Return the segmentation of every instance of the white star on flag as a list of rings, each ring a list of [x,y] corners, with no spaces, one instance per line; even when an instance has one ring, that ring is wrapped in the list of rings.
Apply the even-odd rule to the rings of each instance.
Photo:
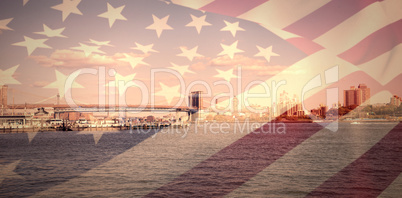
[[[145,28],[147,29],[154,30],[155,30],[157,34],[158,38],[159,38],[163,31],[164,30],[172,30],[173,28],[167,24],[167,23],[169,16],[170,15],[165,16],[164,18],[160,19],[154,15],[152,15],[154,23]]]
[[[115,76],[115,80],[108,83],[108,86],[115,87],[119,87],[120,89],[119,85],[122,81],[123,84],[126,84],[131,81],[134,80],[134,79],[136,75],[136,73],[135,73],[128,75],[124,76],[116,72],[114,78]],[[125,93],[119,93],[121,95]]]
[[[183,76],[186,72],[189,73],[196,73],[188,69],[190,67],[187,65],[180,66],[173,63],[170,63],[174,66],[172,67],[168,67],[170,68],[177,71]]]
[[[5,179],[9,178],[12,179],[23,179],[25,178],[20,175],[19,175],[15,172],[14,171],[19,163],[20,163],[20,160],[19,160],[12,163],[5,165],[0,165],[0,185],[4,180]]]
[[[21,84],[20,82],[16,80],[12,77],[14,74],[16,70],[19,66],[20,65],[16,65],[4,71],[0,69],[0,85],[17,84]]]
[[[199,35],[203,26],[211,26],[211,24],[205,21],[206,17],[206,15],[200,16],[202,17],[197,17],[193,15],[191,15],[192,21],[185,26],[188,27],[195,27]]]
[[[173,98],[177,97],[182,98],[182,94],[180,92],[180,85],[170,87],[162,83],[160,83],[161,89],[162,90],[154,94],[156,95],[165,97],[168,104],[170,104],[172,102]]]
[[[238,78],[238,76],[234,74],[233,75],[233,70],[235,69],[230,69],[226,71],[221,70],[217,69],[216,69],[219,74],[218,74],[213,77],[222,78],[226,80],[226,81],[230,82],[232,78]]]
[[[63,21],[72,13],[80,15],[82,15],[81,11],[77,8],[78,4],[82,1],[80,0],[63,0],[63,3],[52,7],[54,9],[58,10],[62,12],[62,21]]]
[[[54,88],[58,89],[58,93],[59,93],[61,97],[64,97],[65,93],[65,91],[72,91],[70,90],[65,90],[66,82],[68,76],[56,70],[55,71],[56,77],[56,81],[53,82],[43,87],[44,88]],[[71,84],[71,88],[84,88],[83,86],[78,83],[74,81],[72,85]]]
[[[220,30],[221,31],[230,31],[233,36],[234,38],[237,32],[238,31],[246,31],[243,28],[239,27],[239,22],[230,23],[230,22],[224,20],[224,21],[226,25],[225,27]]]
[[[117,59],[125,62],[128,62],[133,69],[139,64],[145,65],[149,65],[148,63],[141,61],[146,57],[135,57],[125,53],[125,55],[124,53],[125,58]]]
[[[256,56],[262,56],[268,61],[266,62],[270,62],[271,55],[272,56],[279,56],[279,55],[273,52],[272,51],[272,46],[266,47],[268,48],[263,48],[259,46],[257,46],[257,47],[259,51],[260,52],[255,55]]]
[[[222,44],[221,45],[223,49],[223,51],[222,52],[218,54],[218,56],[223,55],[228,55],[232,60],[233,58],[235,53],[237,53],[244,52],[244,51],[237,48],[238,41],[236,41],[230,45],[226,45]]]
[[[115,8],[108,3],[107,4],[107,9],[108,11],[103,13],[97,16],[101,17],[106,18],[108,19],[110,28],[112,27],[115,21],[119,19],[120,20],[127,20],[121,13],[125,6],[126,5],[121,6],[117,8]]]
[[[97,41],[92,39],[88,39],[91,40],[88,42],[99,46],[108,46],[112,47],[114,46],[110,44],[109,45],[110,41]]]
[[[85,56],[87,57],[93,53],[95,53],[106,54],[103,51],[99,50],[100,46],[92,46],[80,43],[79,42],[80,47],[71,47],[71,49],[79,50],[84,52]]]
[[[42,32],[35,32],[33,33],[39,34],[46,35],[44,36],[51,37],[58,37],[67,38],[66,36],[61,34],[64,30],[66,28],[52,29],[47,26],[48,25],[43,24],[44,31]]]
[[[25,36],[24,35],[24,40],[26,41],[22,41],[17,43],[15,43],[11,45],[26,47],[27,49],[28,55],[32,55],[30,54],[37,48],[47,48],[51,49],[51,47],[43,43],[49,39],[33,39],[29,37]]]
[[[152,49],[154,44],[144,45],[138,44],[140,43],[135,42],[136,47],[132,47],[131,49],[139,50],[146,54],[146,53],[151,52],[159,52],[157,51],[153,49]]]
[[[13,19],[14,18],[10,18],[6,19],[0,20],[0,30],[14,30],[12,29],[7,26],[9,22],[10,23]]]
[[[194,58],[194,57],[198,56],[199,57],[203,57],[202,55],[197,53],[198,47],[199,46],[195,46],[195,47],[189,50],[188,51],[186,47],[180,47],[180,50],[183,52],[177,55],[178,56],[182,56],[187,57],[191,62]]]

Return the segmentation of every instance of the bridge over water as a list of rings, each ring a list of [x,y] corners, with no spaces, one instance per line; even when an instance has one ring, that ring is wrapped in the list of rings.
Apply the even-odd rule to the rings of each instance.
[[[29,109],[49,107],[53,108],[55,117],[59,117],[61,114],[66,113],[80,112],[81,113],[93,113],[97,112],[112,113],[133,113],[150,112],[159,113],[163,112],[168,113],[187,113],[189,118],[196,117],[192,115],[197,113],[202,107],[202,91],[195,91],[190,93],[192,94],[189,97],[189,106],[181,106],[159,105],[148,105],[144,106],[138,105],[128,105],[124,106],[112,105],[86,104],[82,104],[72,107],[66,104],[26,104],[12,105],[12,109]]]
[[[98,112],[103,113],[141,113],[145,112],[156,113],[176,113],[176,117],[179,117],[179,113],[185,113],[188,121],[193,120],[195,116],[199,109],[198,108],[182,106],[176,107],[172,106],[160,105],[138,106],[106,106],[104,107],[96,105],[84,105],[76,107],[70,107],[66,105],[53,106],[54,110],[54,114],[57,119],[61,114],[68,113],[78,112],[83,113],[94,113]]]

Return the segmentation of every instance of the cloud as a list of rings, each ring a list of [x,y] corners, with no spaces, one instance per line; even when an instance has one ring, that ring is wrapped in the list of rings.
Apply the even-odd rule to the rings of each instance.
[[[244,67],[253,66],[264,66],[266,65],[266,61],[261,59],[257,59],[251,58],[241,55],[235,55],[233,59],[227,56],[223,56],[212,59],[209,63],[209,65],[214,66],[233,66],[240,65]]]
[[[49,57],[41,55],[42,56],[28,56],[42,66],[47,67],[66,67],[79,68],[88,67],[111,66],[129,66],[129,63],[119,60],[120,58],[125,58],[124,53],[117,53],[112,56],[101,55],[97,54],[92,54],[86,57],[83,52],[71,50],[55,50]],[[138,57],[140,56],[145,57],[150,55],[148,54],[142,54],[126,53],[130,55]]]

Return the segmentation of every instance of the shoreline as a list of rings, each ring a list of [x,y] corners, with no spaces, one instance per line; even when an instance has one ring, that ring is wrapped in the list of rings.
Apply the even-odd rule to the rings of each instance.
[[[0,134],[20,133],[55,132],[81,131],[117,131],[132,130],[136,130],[144,128],[156,129],[161,128],[159,129],[166,128],[177,128],[190,127],[188,126],[178,126],[174,125],[176,126],[152,127],[131,126],[131,129],[129,126],[109,127],[74,127],[71,129],[78,129],[76,130],[61,130],[57,128],[51,127],[47,127],[43,128],[39,127],[24,127],[18,128],[0,127]],[[292,120],[284,120],[280,121],[218,121],[198,122],[199,125],[207,124],[220,123],[245,123],[249,122],[254,123],[265,123],[263,124],[274,123],[274,124],[281,123],[290,124],[297,123],[328,123],[336,121],[334,120],[319,120],[319,122],[314,122],[314,120],[302,120],[298,121]],[[387,123],[402,122],[402,121],[381,119],[375,120],[355,119],[353,120],[337,120],[338,122],[345,123],[361,122],[370,123]],[[189,122],[192,124],[196,124],[196,122]]]

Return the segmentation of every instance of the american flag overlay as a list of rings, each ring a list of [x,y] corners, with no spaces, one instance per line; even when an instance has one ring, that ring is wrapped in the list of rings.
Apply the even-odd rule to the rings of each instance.
[[[0,94],[1,98],[0,137],[0,197],[11,197],[94,197],[332,197],[400,197],[402,193],[402,87],[402,0],[112,0],[0,0]],[[146,128],[145,119],[149,122],[169,123],[170,128]],[[102,129],[107,120],[113,118],[121,130]],[[51,125],[58,120],[64,128],[79,126],[67,132]],[[80,123],[84,118],[87,129],[82,130]]]

